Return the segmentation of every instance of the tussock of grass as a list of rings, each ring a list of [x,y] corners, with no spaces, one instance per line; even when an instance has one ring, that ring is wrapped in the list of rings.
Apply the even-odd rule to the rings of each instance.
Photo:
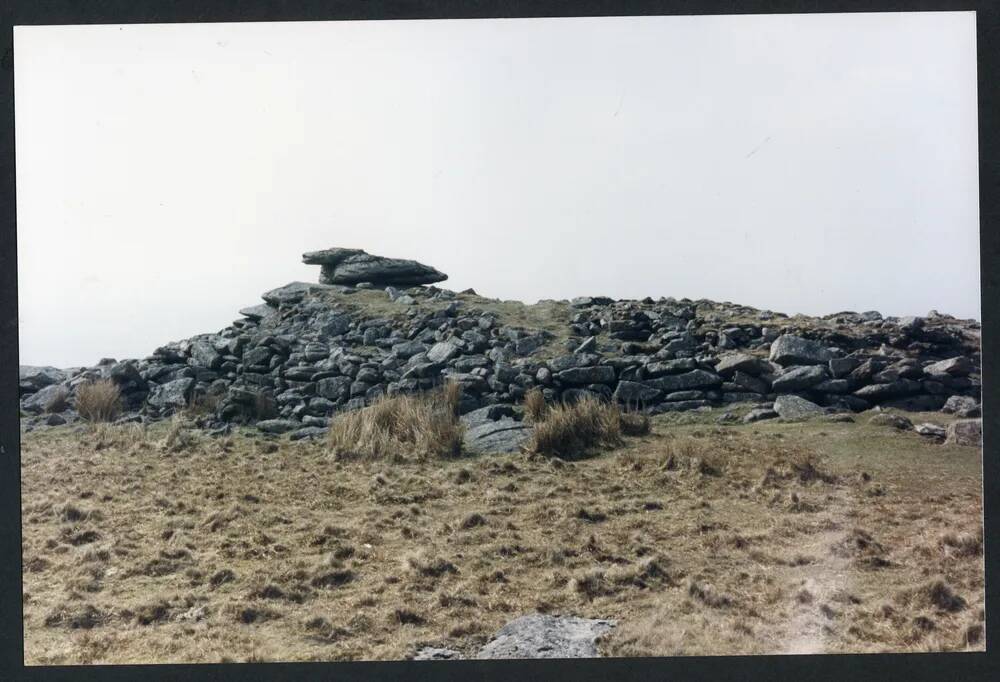
[[[463,427],[456,415],[454,390],[447,385],[440,390],[420,395],[382,396],[369,407],[340,415],[332,421],[327,442],[337,457],[374,459],[415,457],[419,458],[454,457],[461,453]]]
[[[966,533],[958,534],[950,532],[944,534],[940,537],[939,544],[946,552],[958,557],[966,557],[981,556],[983,553],[983,533],[981,529],[976,533]]]
[[[580,458],[596,447],[616,447],[622,444],[622,437],[625,432],[634,433],[642,430],[642,420],[631,416],[626,417],[619,406],[590,398],[585,398],[570,405],[560,404],[549,407],[543,420],[535,424],[529,448],[532,452],[570,460]],[[644,426],[648,432],[648,420]]]
[[[448,381],[443,384],[441,390],[443,403],[446,405],[448,410],[453,416],[458,417],[460,413],[460,406],[462,395],[462,389],[461,385],[453,381]]]
[[[77,390],[77,409],[81,417],[92,422],[109,422],[113,420],[120,414],[122,409],[120,389],[112,380],[102,379],[80,385]]]
[[[896,593],[896,602],[903,605],[920,607],[932,609],[942,612],[952,613],[963,610],[967,605],[966,600],[957,594],[951,586],[942,579],[938,578],[913,588],[900,591]]]
[[[544,420],[548,411],[548,405],[541,390],[534,388],[526,393],[523,401],[524,407],[525,420],[532,423],[538,423]]]

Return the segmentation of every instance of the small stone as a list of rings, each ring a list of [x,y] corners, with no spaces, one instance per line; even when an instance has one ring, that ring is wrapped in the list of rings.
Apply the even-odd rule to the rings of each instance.
[[[875,415],[869,419],[869,424],[880,426],[890,426],[899,430],[913,430],[913,423],[907,418],[902,416],[889,413],[881,413]]]
[[[915,426],[914,429],[919,435],[942,440],[946,438],[947,434],[947,429],[938,425],[929,423],[923,423]]]
[[[785,419],[794,419],[805,418],[825,413],[824,409],[818,405],[800,397],[793,395],[780,395],[775,401],[773,410],[781,417]]]

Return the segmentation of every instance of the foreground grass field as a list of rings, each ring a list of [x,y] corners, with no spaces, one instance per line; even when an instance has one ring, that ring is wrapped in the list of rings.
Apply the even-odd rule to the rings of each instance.
[[[616,619],[619,624],[599,646],[609,656],[953,650],[983,650],[983,590],[981,453],[978,448],[940,445],[886,426],[828,421],[717,426],[714,415],[677,414],[654,417],[651,433],[587,459],[571,462],[539,456],[511,455],[413,462],[334,459],[325,443],[295,443],[244,432],[211,440],[177,422],[149,428],[104,426],[76,432],[64,427],[22,434],[22,502],[26,663],[33,664],[401,659],[427,644],[473,653],[506,621],[533,612]],[[911,419],[945,424],[944,414],[910,415]]]

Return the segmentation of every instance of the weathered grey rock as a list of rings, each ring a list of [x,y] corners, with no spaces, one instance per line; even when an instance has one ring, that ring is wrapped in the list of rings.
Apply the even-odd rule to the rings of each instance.
[[[715,371],[721,376],[727,379],[732,378],[737,371],[755,377],[760,375],[763,370],[763,364],[759,358],[745,353],[732,353],[720,356],[718,364],[715,367]]]
[[[888,426],[900,430],[913,430],[913,423],[907,418],[902,416],[889,413],[881,413],[873,416],[869,419],[869,424],[880,426]]]
[[[317,329],[321,337],[328,338],[336,337],[345,334],[349,331],[351,323],[351,319],[349,315],[332,312],[329,312],[317,318]]]
[[[301,301],[307,293],[326,290],[330,290],[332,288],[320,284],[300,282],[293,282],[281,287],[265,292],[262,296],[266,303],[276,307],[283,304],[292,304]]]
[[[412,660],[417,661],[452,660],[459,660],[463,658],[461,652],[451,649],[431,647],[423,647],[417,651]]]
[[[195,381],[192,377],[176,379],[161,385],[154,386],[147,400],[150,405],[160,409],[183,408],[188,404]]]
[[[916,393],[920,391],[920,383],[916,381],[907,379],[899,379],[890,383],[880,384],[873,384],[866,386],[854,391],[853,395],[871,401],[875,402],[903,396]]]
[[[845,379],[828,379],[812,386],[811,390],[822,393],[837,394],[845,394],[849,392],[851,387],[850,382]]]
[[[19,386],[23,392],[32,392],[53,384],[65,382],[69,377],[64,371],[54,367],[48,366],[32,366],[22,365],[18,367],[19,381]]]
[[[432,267],[411,260],[383,257],[369,254],[359,249],[332,248],[303,254],[303,262],[309,264],[317,264],[322,266],[320,282],[326,284],[355,285],[364,281],[382,287],[389,285],[406,287],[433,283],[446,280],[448,276]]]
[[[216,369],[222,364],[222,357],[215,349],[212,344],[205,340],[199,340],[192,343],[190,352],[192,359],[196,365],[211,369]]]
[[[413,340],[398,343],[391,346],[391,351],[400,358],[407,359],[420,353],[424,353],[428,351],[427,345]]]
[[[931,364],[923,368],[924,373],[932,377],[947,376],[960,377],[969,375],[975,369],[973,363],[967,357],[959,356]]]
[[[435,363],[444,363],[460,354],[460,350],[455,344],[448,342],[440,342],[435,344],[427,352],[427,361]]]
[[[915,432],[922,436],[942,440],[946,438],[947,434],[947,429],[938,425],[929,423],[923,423],[915,426],[914,428]]]
[[[576,354],[595,351],[597,347],[597,338],[594,336],[588,336],[573,352]]]
[[[38,414],[42,412],[50,402],[61,393],[67,391],[66,387],[62,384],[50,384],[37,391],[21,402],[21,409],[25,412],[33,414]]]
[[[511,419],[515,416],[515,411],[511,405],[503,404],[495,404],[486,406],[471,411],[461,416],[460,420],[467,429],[469,429],[506,418]]]
[[[780,415],[776,411],[770,408],[756,408],[749,411],[742,419],[743,423],[752,423],[763,420],[776,418]]]
[[[667,394],[663,397],[665,401],[683,401],[702,400],[706,399],[706,392],[698,390],[688,390],[684,391],[678,391]]]
[[[499,453],[518,452],[530,437],[532,430],[529,426],[509,418],[502,418],[496,421],[485,422],[466,430],[463,436],[463,448],[467,453],[474,454]]]
[[[518,338],[515,342],[515,353],[520,356],[530,355],[540,348],[545,344],[545,337],[541,334],[535,334]]]
[[[680,358],[677,359],[651,363],[645,366],[646,376],[650,379],[672,374],[677,374],[694,370],[697,366],[696,360],[689,358]]]
[[[828,364],[831,374],[834,379],[841,379],[845,377],[858,367],[860,363],[858,359],[850,357],[832,358]]]
[[[616,377],[615,369],[611,366],[601,365],[602,366],[580,367],[571,368],[559,372],[555,375],[556,379],[565,384],[574,386],[592,384],[596,383],[601,384],[613,384]]]
[[[44,423],[48,426],[57,426],[67,424],[67,419],[60,414],[50,414],[45,417]]]
[[[982,447],[982,419],[970,419],[968,420],[958,420],[948,425],[945,443],[966,446]]]
[[[275,308],[266,304],[262,304],[254,306],[248,307],[239,310],[239,313],[252,320],[258,321],[273,313],[277,312]]]
[[[770,350],[770,360],[786,367],[793,365],[808,365],[827,364],[833,357],[830,351],[821,343],[792,335],[787,334],[777,338],[772,342]]]
[[[825,365],[807,365],[788,369],[780,375],[773,379],[771,387],[774,392],[783,393],[803,390],[819,384],[829,378]]]
[[[770,390],[770,383],[760,377],[751,375],[738,370],[732,373],[731,382],[742,390],[760,394],[767,394]]]
[[[968,396],[953,395],[947,399],[941,411],[948,413],[967,413],[975,409],[979,406],[975,398]]]
[[[313,439],[325,436],[328,432],[328,427],[315,425],[311,425],[289,431],[289,439],[293,441],[307,439]]]
[[[824,414],[825,410],[820,406],[812,402],[795,395],[781,395],[776,398],[773,409],[781,417],[785,419],[790,419],[807,418],[815,415]]]
[[[700,389],[721,386],[722,378],[715,373],[699,369],[681,374],[669,375],[643,382],[647,386],[668,393],[684,390]]]
[[[298,429],[302,426],[300,422],[288,419],[268,419],[257,422],[256,426],[260,430],[266,433],[279,434]]]
[[[596,645],[597,639],[611,630],[616,625],[615,621],[531,614],[516,619],[503,626],[491,640],[481,648],[477,655],[477,659],[527,659],[550,658],[594,658],[599,656]]]
[[[942,395],[934,395],[918,394],[893,399],[881,402],[880,406],[910,411],[936,411],[942,408],[946,398]]]
[[[623,380],[619,382],[615,391],[612,397],[618,402],[627,405],[642,405],[652,403],[662,396],[662,391],[637,382]]]
[[[352,381],[351,377],[345,376],[336,376],[322,379],[316,382],[316,394],[319,396],[335,402],[346,398],[348,394]]]

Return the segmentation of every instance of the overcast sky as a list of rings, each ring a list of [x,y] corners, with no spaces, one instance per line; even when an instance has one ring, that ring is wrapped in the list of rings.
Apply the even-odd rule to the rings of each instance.
[[[22,364],[89,365],[104,357],[143,357],[165,342],[221,329],[267,290],[294,280],[316,281],[320,268],[299,262],[304,252],[338,245],[423,261],[451,275],[444,287],[528,302],[581,295],[705,297],[796,314],[877,309],[887,315],[925,314],[929,309],[979,319],[978,195],[975,20],[973,13],[884,14],[29,27],[15,28],[15,68],[20,354]]]

